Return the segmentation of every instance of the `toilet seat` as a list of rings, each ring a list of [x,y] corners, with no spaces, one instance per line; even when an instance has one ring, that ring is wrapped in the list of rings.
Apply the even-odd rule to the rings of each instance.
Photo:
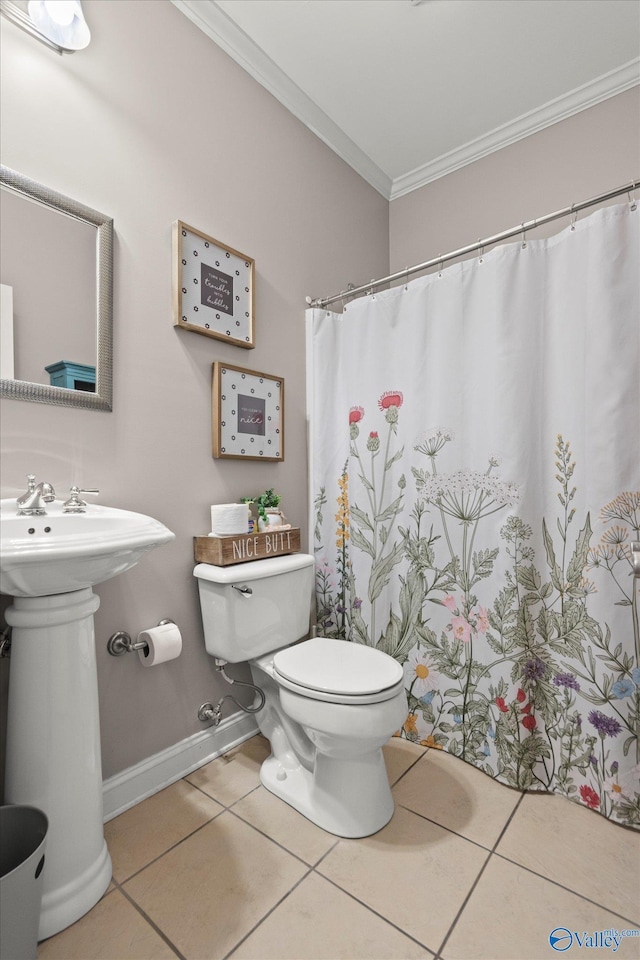
[[[363,704],[380,702],[393,698],[404,686],[403,668],[392,658],[378,650],[364,645],[331,638],[315,637],[279,651],[273,657],[274,677],[280,685],[292,691],[314,699],[346,704]]]

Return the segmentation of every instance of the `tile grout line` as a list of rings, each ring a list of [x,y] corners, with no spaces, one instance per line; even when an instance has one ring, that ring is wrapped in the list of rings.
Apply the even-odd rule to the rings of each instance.
[[[309,864],[309,862],[299,855],[293,852],[267,833],[253,824],[231,808],[227,808],[227,812],[234,816],[240,822],[254,830],[259,834],[267,839],[284,852],[296,859],[306,867],[310,869],[314,869],[314,864]],[[323,854],[322,859],[327,854]]]
[[[340,838],[336,838],[331,847],[313,864],[289,850],[268,833],[246,820],[233,807],[260,789],[259,783],[241,796],[226,804],[207,793],[203,788],[189,780],[188,775],[181,779],[206,798],[218,804],[222,808],[207,820],[121,882],[113,878],[114,888],[120,891],[137,912],[181,960],[185,957],[124,888],[124,884],[134,879],[143,871],[217,819],[226,810],[238,820],[251,828],[305,866],[305,872],[293,885],[224,956],[223,960],[228,960],[232,955],[297,888],[313,873],[329,883],[358,904],[425,950],[436,960],[442,960],[442,954],[491,860],[494,855],[503,861],[509,863],[578,897],[584,901],[617,916],[626,923],[637,927],[638,922],[624,917],[612,909],[498,852],[497,849],[527,794],[522,792],[491,849],[402,804],[396,804],[401,808],[482,849],[487,856],[437,951],[427,946],[334,881],[320,872],[318,868],[340,843]],[[391,786],[395,787],[411,771],[426,758],[429,750],[424,750],[398,777]]]
[[[513,819],[523,801],[525,794],[522,793],[502,829],[493,846],[489,851],[486,859],[459,909],[436,954],[437,958],[440,958],[446,945],[469,902],[494,854],[497,847]]]
[[[264,922],[300,885],[313,871],[313,867],[306,864],[308,868],[307,872],[301,877],[295,883],[259,920],[223,957],[222,960],[227,960]]]
[[[613,908],[594,900],[587,896],[533,869],[496,851],[492,851],[496,857],[521,869],[581,899],[590,904],[603,910],[636,927],[640,927],[640,920],[633,920],[624,916]]]
[[[314,870],[314,866],[289,850],[272,837],[244,819],[232,807],[259,789],[260,783],[227,805],[213,797],[196,784],[191,783],[186,777],[182,779],[208,799],[217,803],[223,808],[207,820],[122,881],[112,878],[115,889],[121,893],[140,915],[169,946],[180,960],[188,960],[177,947],[147,914],[131,895],[124,888],[124,884],[129,882],[153,864],[199,832],[226,812],[234,816],[236,820],[251,828],[304,865],[306,871],[302,876],[232,948],[225,956],[223,960],[230,956],[266,919]],[[320,858],[319,862],[335,847],[338,840]]]
[[[190,785],[201,791],[205,796],[224,806],[225,810],[269,840],[285,852],[296,858],[308,868],[306,872],[255,925],[243,938],[236,943],[223,960],[227,960],[240,945],[259,928],[262,924],[293,892],[311,873],[315,873],[369,912],[433,955],[434,960],[440,960],[440,951],[435,951],[383,915],[379,913],[353,894],[317,870],[319,866],[340,842],[340,838],[311,866],[303,859],[286,848],[267,833],[247,821],[238,813],[231,808],[259,789],[260,783],[227,806],[208,794],[197,785],[190,783]],[[492,850],[421,814],[403,805],[397,804],[402,808],[470,843],[487,852],[488,856],[468,896],[470,896],[491,857]],[[428,755],[426,749],[423,754],[417,757],[390,786],[391,790]],[[522,794],[494,845],[498,844],[511,818],[518,808],[524,795]],[[458,918],[458,913],[441,946],[441,950]]]
[[[436,958],[440,958],[445,947],[458,922],[467,906],[469,901],[485,871],[492,857],[492,853],[488,852],[486,859],[481,868],[450,926],[436,954]]]
[[[406,770],[404,770],[392,784],[390,782],[390,789],[392,789],[412,770],[416,767],[416,765],[426,758],[429,748],[423,748],[423,753],[415,758]],[[394,738],[397,739],[404,739],[402,738]]]
[[[523,791],[511,814],[492,848],[488,848],[479,842],[470,838],[402,803],[395,801],[397,806],[451,833],[455,836],[477,846],[481,849],[534,875],[576,896],[585,901],[606,911],[635,926],[640,926],[640,918],[636,920],[626,917],[612,907],[594,900],[582,893],[560,882],[550,878],[532,868],[497,851],[498,846],[512,819],[525,797],[531,795],[531,791]]]
[[[146,869],[159,861],[163,857],[202,830],[225,812],[226,808],[222,810],[197,827],[189,833],[182,837],[147,863],[137,869],[123,880],[117,880],[112,873],[112,882],[116,883],[118,886],[122,886],[135,878]]]
[[[174,843],[147,863],[122,880],[117,880],[112,874],[112,882],[120,887],[132,880],[149,867],[156,863],[169,853],[194,836],[226,812],[267,839],[280,849],[300,862],[306,867],[312,869],[313,865],[284,846],[268,834],[245,819],[230,807],[224,807],[221,811]],[[234,804],[245,798],[241,797]],[[254,791],[250,791],[246,796]]]
[[[188,960],[185,956],[154,921],[152,920],[140,906],[115,879],[116,888],[124,897],[143,919],[170,948],[175,954],[178,960]]]
[[[303,864],[308,868],[303,875],[244,936],[240,939],[222,959],[227,960],[300,885],[310,874],[314,873],[374,915],[429,953],[437,960],[434,950],[430,948],[384,916],[359,899],[349,891],[344,889],[328,877],[317,871],[317,868],[336,847],[339,843],[341,838],[337,838],[330,848],[312,865],[285,847],[267,833],[245,819],[232,808],[239,802],[258,790],[261,785],[258,785],[223,809],[232,814],[241,822],[250,827]],[[393,785],[399,782],[424,756],[419,756],[398,778]],[[202,791],[210,799],[216,799]],[[195,784],[190,785],[200,789]]]
[[[150,866],[162,859],[165,855],[202,830],[225,812],[232,814],[238,821],[255,830],[283,851],[296,859],[307,868],[305,873],[299,879],[267,912],[232,948],[224,957],[223,960],[230,956],[301,883],[313,871],[314,867],[300,857],[288,850],[274,839],[245,820],[237,813],[230,808],[220,804],[224,808],[200,826],[168,848],[125,880],[121,882],[112,877],[112,881],[116,887],[143,918],[176,954],[179,960],[188,960],[177,947],[147,914],[128,891],[124,889],[124,884],[129,882]],[[258,789],[257,787],[233,802],[235,804]],[[210,799],[209,795],[201,792]]]
[[[302,876],[233,947],[222,960],[227,959],[294,891],[336,847],[340,841],[339,837],[332,845],[314,864],[310,864],[301,857],[289,850],[268,834],[246,820],[231,808],[259,789],[261,784],[256,785],[240,797],[227,804],[209,794],[198,784],[192,783],[186,775],[182,780],[209,800],[218,804],[222,809],[121,881],[112,876],[113,889],[110,893],[119,891],[141,917],[170,948],[180,960],[186,960],[185,956],[154,921],[146,913],[124,886],[178,847],[209,825],[226,811],[230,813],[238,820],[251,828],[304,865],[306,871]],[[320,873],[316,874],[329,882],[356,902],[436,957],[434,951],[429,948],[368,906],[350,893],[344,890]],[[398,778],[393,785],[399,782],[424,756],[419,756],[413,762]]]
[[[335,842],[331,846],[316,862],[313,866],[313,869],[316,870],[319,865],[336,849],[342,838],[336,837]]]
[[[196,784],[191,783],[185,775],[179,782],[184,782],[197,791],[207,799],[219,805],[222,809],[214,814],[208,819],[183,837],[178,840],[147,863],[138,869],[121,881],[117,880],[112,873],[112,881],[119,886],[130,881],[136,877],[144,870],[159,860],[168,853],[211,823],[226,811],[230,811],[230,807],[213,797]],[[233,801],[234,804],[259,788],[254,787],[241,797]],[[116,822],[118,818],[114,818],[112,822]]]
[[[182,960],[186,960],[175,945],[149,917],[123,887],[124,883],[128,882],[145,869],[218,818],[225,810],[302,863],[308,868],[305,873],[234,947],[225,957],[229,957],[263,922],[324,860],[335,848],[340,841],[339,839],[312,865],[285,847],[272,837],[243,818],[232,807],[259,789],[259,784],[242,796],[233,801],[231,805],[226,806],[193,784],[189,784],[209,799],[214,799],[223,809],[123,881],[113,880],[114,885],[126,898],[143,918],[177,955]],[[603,904],[600,904],[562,884],[538,873],[530,868],[495,851],[526,795],[522,794],[501,831],[492,848],[490,849],[401,804],[400,807],[469,842],[488,852],[488,856],[443,941],[437,954],[433,950],[398,926],[326,876],[318,872],[318,875],[402,934],[433,955],[435,960],[441,960],[441,953],[487,866],[493,853],[501,859],[529,872],[592,904],[618,916],[627,923],[636,925],[636,921],[625,917]],[[419,759],[406,772],[414,767]]]
[[[431,818],[421,813],[402,803],[396,802],[396,807],[404,810],[442,829],[456,837],[478,847],[485,852],[492,852],[492,848],[486,846],[478,841],[464,835],[438,821]]]
[[[214,797],[206,792],[200,785],[192,783],[186,777],[182,779],[208,799],[220,805],[226,810],[231,810],[231,808],[242,800],[259,790],[262,784],[259,782],[254,786],[247,790],[247,792],[227,803]]]
[[[336,844],[321,859],[312,870],[322,879],[326,881],[354,901],[363,907],[370,913],[382,920],[382,921],[402,934],[402,935],[433,955],[434,960],[437,960],[436,952],[424,943],[382,914],[377,911],[364,901],[358,898],[355,894],[339,885],[336,881],[316,870],[316,868],[333,849],[335,849]]]

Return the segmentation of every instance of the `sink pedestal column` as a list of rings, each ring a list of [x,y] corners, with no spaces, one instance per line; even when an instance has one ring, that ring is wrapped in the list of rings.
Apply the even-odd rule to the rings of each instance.
[[[6,620],[13,627],[9,689],[5,796],[7,803],[32,805],[44,810],[49,820],[43,876],[43,896],[38,939],[46,939],[79,919],[100,899],[111,879],[111,862],[103,834],[102,778],[97,677],[93,617],[100,601],[89,587],[71,593],[32,598],[16,598],[6,612]]]

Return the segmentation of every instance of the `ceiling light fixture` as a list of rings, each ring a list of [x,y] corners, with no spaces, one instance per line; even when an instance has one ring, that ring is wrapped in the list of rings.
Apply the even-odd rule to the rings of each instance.
[[[29,0],[27,13],[10,0],[0,0],[0,12],[8,19],[26,32],[58,53],[71,53],[83,49],[89,44],[91,35],[83,14],[80,0]]]

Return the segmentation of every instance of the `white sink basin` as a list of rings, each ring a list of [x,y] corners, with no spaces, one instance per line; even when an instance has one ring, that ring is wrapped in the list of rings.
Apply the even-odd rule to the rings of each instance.
[[[64,514],[62,499],[46,504],[44,516],[19,516],[15,500],[0,500],[0,590],[14,597],[4,616],[12,631],[11,665],[8,704],[5,775],[5,803],[24,803],[44,810],[49,822],[38,939],[46,939],[78,920],[100,899],[111,881],[112,867],[103,832],[100,734],[94,614],[100,604],[91,587],[133,567],[146,552],[175,538],[163,524],[145,515],[89,503],[84,514]]]
[[[127,570],[136,564],[145,552],[174,539],[174,534],[160,522],[143,514],[89,503],[84,514],[63,514],[61,499],[46,505],[46,516],[18,516],[15,499],[0,500],[0,591],[15,597],[39,597],[70,592],[93,586]]]

